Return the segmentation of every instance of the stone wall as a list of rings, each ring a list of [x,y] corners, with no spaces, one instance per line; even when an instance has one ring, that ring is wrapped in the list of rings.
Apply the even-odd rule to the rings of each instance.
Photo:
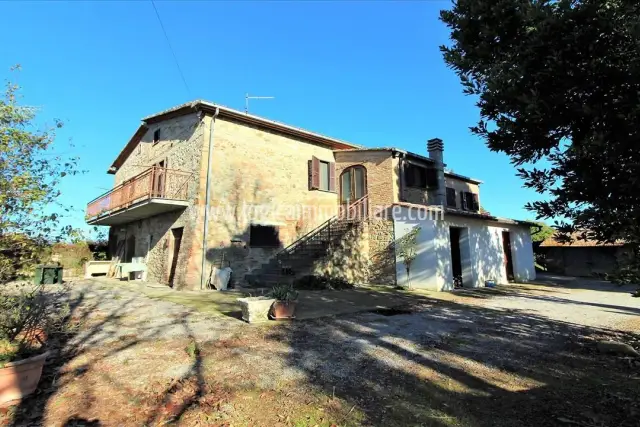
[[[368,251],[368,244],[366,230],[365,231],[366,223],[363,222],[354,224],[353,228],[347,231],[340,241],[330,247],[326,257],[316,262],[312,269],[312,274],[342,279],[355,284],[364,284],[369,282],[370,261]]]
[[[395,251],[394,230],[394,224],[392,220],[386,219],[372,219],[367,223],[368,229],[367,231],[369,259],[370,268],[368,277],[369,283],[391,285],[396,285],[396,272],[395,261],[396,255]]]
[[[193,287],[199,283],[199,275],[196,284],[188,266],[193,265],[194,239],[195,228],[201,209],[199,172],[201,168],[204,126],[198,115],[194,113],[152,124],[137,146],[115,174],[115,186],[135,176],[164,159],[166,168],[194,173],[188,180],[187,199],[191,204],[183,210],[158,215],[123,225],[113,226],[110,235],[114,241],[113,245],[131,235],[135,236],[136,245],[135,256],[146,256],[149,279],[163,283],[167,283],[169,276],[170,260],[173,239],[171,230],[182,227],[183,232],[175,275],[174,284],[177,288]],[[153,139],[154,131],[160,128],[160,141],[154,144]]]
[[[207,260],[211,263],[218,263],[223,255],[231,264],[236,279],[241,279],[245,274],[265,263],[276,253],[336,214],[338,207],[338,193],[309,189],[308,164],[313,155],[323,161],[334,162],[333,151],[328,147],[283,134],[230,120],[217,118],[214,125],[213,138],[213,155],[211,170],[213,184],[210,189],[211,205],[207,236]],[[272,225],[278,229],[280,244],[275,248],[264,248],[252,247],[250,240],[250,224]],[[200,271],[200,267],[193,265],[193,271]],[[201,189],[203,198],[205,189]]]

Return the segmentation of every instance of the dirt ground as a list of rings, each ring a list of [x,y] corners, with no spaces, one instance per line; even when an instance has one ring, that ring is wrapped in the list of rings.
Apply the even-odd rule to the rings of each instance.
[[[547,277],[535,285],[511,285],[490,289],[445,293],[408,292],[397,310],[382,310],[285,323],[246,325],[232,316],[216,315],[125,289],[77,287],[69,296],[73,312],[68,333],[60,336],[60,352],[48,363],[37,394],[0,416],[6,424],[60,426],[132,426],[173,424],[187,426],[530,426],[638,426],[640,415],[640,359],[599,353],[596,349],[597,340],[610,339],[626,342],[639,349],[638,322],[640,300],[629,296],[631,290],[600,282]]]

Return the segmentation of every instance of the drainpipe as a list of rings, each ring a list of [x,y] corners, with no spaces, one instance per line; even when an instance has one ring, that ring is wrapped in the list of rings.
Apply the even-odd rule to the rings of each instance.
[[[202,251],[201,274],[201,279],[200,290],[204,289],[206,282],[206,263],[207,241],[209,216],[210,194],[211,172],[211,160],[213,152],[213,142],[214,126],[215,120],[219,113],[219,109],[217,106],[211,120],[209,138],[209,142],[207,162],[206,187],[205,194],[204,228],[203,232]]]

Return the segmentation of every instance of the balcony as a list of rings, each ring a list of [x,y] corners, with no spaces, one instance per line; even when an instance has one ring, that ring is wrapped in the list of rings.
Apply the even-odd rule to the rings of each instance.
[[[126,223],[148,217],[185,208],[189,203],[186,199],[193,180],[193,173],[154,166],[117,186],[113,189],[88,203],[85,218],[89,225],[116,225]]]

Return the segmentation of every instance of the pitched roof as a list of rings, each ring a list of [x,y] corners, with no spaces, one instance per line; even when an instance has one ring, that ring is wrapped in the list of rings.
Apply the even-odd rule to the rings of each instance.
[[[595,240],[587,239],[588,240],[580,239],[581,234],[579,232],[571,233],[571,242],[567,242],[567,243],[559,241],[555,235],[544,240],[540,245],[540,247],[619,247],[624,246],[625,242],[621,240],[618,240],[614,242],[606,243],[602,243]]]
[[[142,123],[127,144],[119,154],[107,173],[114,173],[124,162],[144,135],[148,129],[147,125],[160,122],[168,119],[198,112],[213,113],[218,112],[219,117],[226,118],[261,127],[329,146],[336,149],[348,149],[361,148],[358,145],[282,123],[246,113],[221,105],[202,100],[197,100],[185,103],[146,117],[142,119]]]

